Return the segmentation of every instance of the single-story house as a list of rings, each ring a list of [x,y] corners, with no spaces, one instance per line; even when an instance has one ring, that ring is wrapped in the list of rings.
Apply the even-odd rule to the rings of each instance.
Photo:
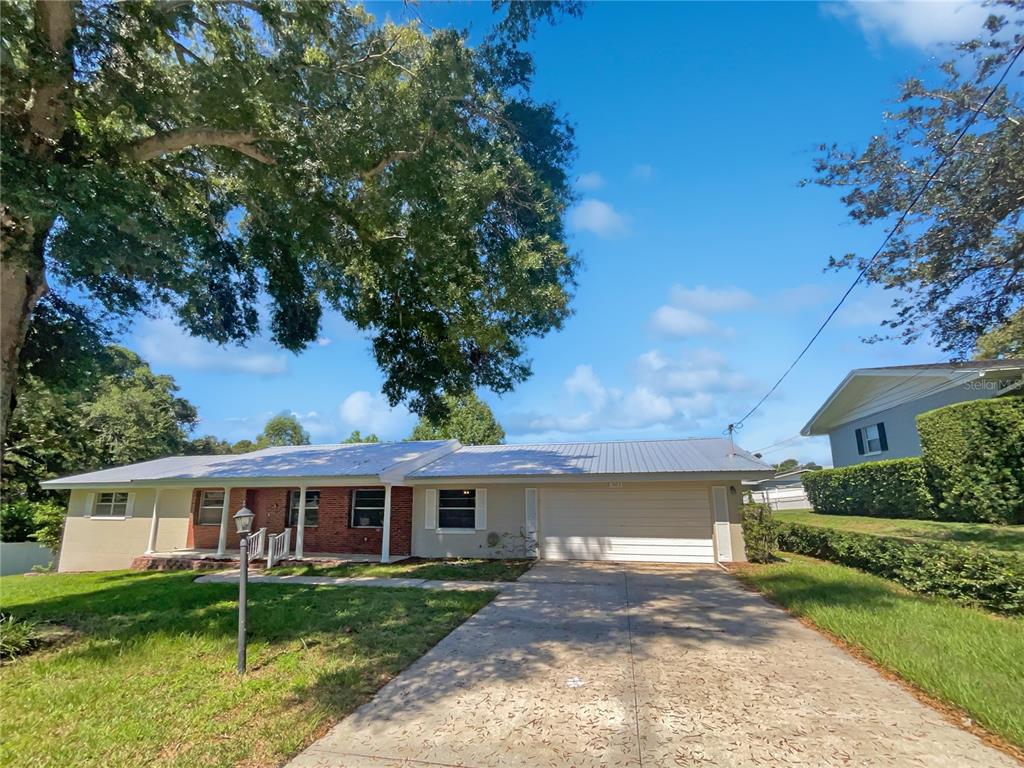
[[[753,500],[757,502],[769,504],[773,510],[787,510],[810,509],[811,505],[802,484],[802,475],[811,470],[805,467],[801,467],[794,470],[780,473],[759,481],[747,481],[745,490],[749,491]]]
[[[745,559],[739,512],[742,482],[769,476],[772,468],[720,438],[591,443],[463,446],[456,441],[440,441],[276,447],[240,455],[171,457],[47,481],[44,488],[71,490],[59,571],[123,569],[145,553],[205,552],[224,556],[239,546],[231,516],[245,505],[255,513],[253,529],[287,542],[289,559],[331,554],[373,556],[386,563],[396,557],[502,557],[527,555],[556,559],[707,563]]]
[[[834,467],[841,467],[868,461],[921,455],[921,448],[916,422],[917,414],[963,401],[1024,392],[1024,359],[1005,359],[857,369],[850,372],[800,432],[803,436],[829,435]]]

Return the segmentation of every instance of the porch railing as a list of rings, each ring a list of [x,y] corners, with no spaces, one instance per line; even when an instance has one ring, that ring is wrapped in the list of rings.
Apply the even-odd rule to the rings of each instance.
[[[287,528],[281,533],[268,536],[267,568],[272,568],[278,562],[288,556],[290,547],[291,535],[291,529]]]
[[[264,557],[264,553],[266,541],[267,528],[264,527],[255,532],[249,534],[247,538],[248,546],[248,551],[250,559],[260,559]]]

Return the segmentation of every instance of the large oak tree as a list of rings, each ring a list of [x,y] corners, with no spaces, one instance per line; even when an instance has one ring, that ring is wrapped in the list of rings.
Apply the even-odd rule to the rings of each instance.
[[[970,356],[981,338],[1000,328],[1021,329],[1011,321],[1024,307],[1024,233],[1020,224],[1024,205],[1024,103],[1020,89],[1024,58],[1020,58],[983,109],[982,102],[1024,44],[1024,1],[1001,0],[992,4],[993,12],[977,39],[957,45],[935,77],[911,79],[903,83],[896,110],[886,115],[887,126],[861,150],[826,145],[817,163],[815,183],[845,190],[842,199],[854,221],[864,225],[892,222],[907,209],[932,172],[939,172],[906,221],[873,262],[864,254],[848,254],[830,261],[836,269],[866,269],[866,280],[893,290],[892,316],[883,322],[890,335],[909,343],[928,333],[934,344],[954,357]],[[976,110],[982,110],[955,150],[953,144]]]
[[[572,195],[565,171],[574,149],[571,129],[551,106],[530,99],[532,61],[521,48],[536,21],[579,12],[578,3],[495,3],[495,28],[475,48],[457,31],[375,21],[361,6],[317,0],[149,0],[142,2],[19,0],[5,4],[2,16],[2,271],[0,439],[10,414],[23,344],[37,303],[48,291],[62,301],[128,318],[139,312],[172,311],[190,333],[223,343],[243,343],[259,332],[262,314],[274,341],[298,351],[317,336],[323,311],[332,307],[370,336],[388,399],[427,413],[443,412],[442,394],[482,386],[504,392],[529,375],[524,340],[559,327],[567,314],[576,261],[565,245],[562,217]]]

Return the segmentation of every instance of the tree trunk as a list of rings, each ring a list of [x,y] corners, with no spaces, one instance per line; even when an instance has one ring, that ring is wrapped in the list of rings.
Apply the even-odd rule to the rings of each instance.
[[[26,219],[17,219],[4,210],[0,254],[0,455],[5,439],[10,417],[14,406],[20,355],[29,327],[31,315],[37,303],[47,291],[43,253],[49,227],[36,228]]]

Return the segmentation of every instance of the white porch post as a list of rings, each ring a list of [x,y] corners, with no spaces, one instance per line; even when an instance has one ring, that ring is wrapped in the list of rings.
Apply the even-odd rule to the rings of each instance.
[[[381,563],[390,563],[390,534],[392,486],[388,484],[385,485],[384,506],[384,511],[382,535]]]
[[[224,497],[222,509],[222,514],[219,533],[217,555],[222,557],[226,551],[229,519],[230,517],[230,493],[231,489],[228,487],[223,487]]]
[[[304,534],[306,506],[306,494],[307,490],[306,486],[301,486],[299,490],[298,511],[297,526],[295,548],[295,556],[297,560],[303,558],[304,544]]]
[[[155,491],[154,502],[153,501],[151,524],[149,534],[148,544],[145,554],[151,554],[156,551],[159,522],[159,502],[161,490],[158,486]]]

